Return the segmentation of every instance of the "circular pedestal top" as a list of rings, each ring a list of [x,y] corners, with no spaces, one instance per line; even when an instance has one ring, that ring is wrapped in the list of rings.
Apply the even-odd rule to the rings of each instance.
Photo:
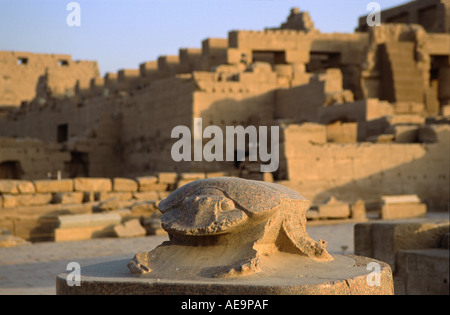
[[[367,294],[371,295],[386,294],[393,295],[393,279],[391,269],[388,264],[371,258],[356,256],[333,255],[334,260],[322,262],[315,261],[307,257],[285,253],[264,257],[264,270],[254,274],[232,278],[207,278],[197,277],[189,279],[174,276],[163,280],[150,275],[139,276],[131,274],[127,266],[128,260],[121,260],[87,266],[82,266],[80,271],[81,277],[79,285],[70,286],[73,275],[69,272],[64,272],[57,276],[56,283],[56,293],[61,295],[80,294],[116,295],[120,294],[141,295],[166,295],[171,294],[182,295],[186,294],[217,295],[344,295],[352,294],[356,295]]]

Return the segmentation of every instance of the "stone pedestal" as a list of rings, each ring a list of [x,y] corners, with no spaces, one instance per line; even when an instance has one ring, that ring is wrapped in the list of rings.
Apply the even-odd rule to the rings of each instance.
[[[191,279],[184,277],[177,268],[175,263],[170,263],[166,275],[173,274],[164,278],[154,274],[142,275],[133,275],[127,267],[128,260],[122,260],[81,267],[81,279],[80,286],[69,286],[67,280],[69,272],[61,273],[56,280],[56,294],[61,295],[120,295],[124,294],[135,295],[350,295],[382,295],[393,295],[393,281],[391,269],[386,263],[365,257],[333,255],[334,260],[321,262],[315,261],[303,256],[280,252],[276,254],[262,257],[264,268],[259,272],[245,276],[233,278],[210,278],[198,276]]]

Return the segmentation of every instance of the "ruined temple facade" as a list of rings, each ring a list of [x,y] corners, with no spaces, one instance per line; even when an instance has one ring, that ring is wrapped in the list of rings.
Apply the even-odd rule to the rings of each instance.
[[[448,194],[448,166],[450,86],[450,45],[448,1],[417,1],[445,8],[444,13],[439,9],[436,13],[444,22],[435,27],[420,24],[384,23],[380,26],[365,28],[361,24],[355,33],[322,33],[316,29],[308,13],[293,8],[288,18],[280,27],[256,31],[230,31],[227,38],[207,38],[201,44],[201,48],[181,48],[178,55],[162,56],[156,60],[142,63],[138,69],[125,69],[100,77],[96,62],[72,61],[70,56],[61,56],[0,52],[0,60],[4,65],[0,78],[8,83],[0,84],[0,102],[4,109],[14,107],[0,122],[0,160],[0,176],[33,179],[60,171],[63,177],[89,176],[93,177],[136,176],[161,171],[201,171],[208,172],[233,169],[240,170],[242,176],[251,177],[255,167],[251,163],[219,162],[176,162],[171,159],[171,148],[176,140],[170,137],[173,127],[183,125],[193,130],[194,118],[202,118],[203,126],[280,126],[280,168],[272,175],[276,180],[298,189],[310,199],[320,198],[330,192],[348,199],[392,193],[415,193],[435,207],[447,207],[441,195]],[[33,149],[21,138],[35,138]],[[22,94],[14,88],[21,84],[28,88]],[[33,60],[42,60],[39,69],[35,68]],[[18,64],[19,58],[28,58],[25,64]],[[47,152],[38,159],[35,152]],[[413,10],[407,4],[403,9]]]
[[[44,98],[49,94],[54,97],[71,96],[75,94],[75,85],[86,88],[89,86],[91,79],[100,76],[97,63],[93,61],[73,61],[70,55],[58,54],[39,54],[27,52],[18,52],[0,51],[0,106],[4,108],[8,107],[12,108],[21,106],[21,104]]]

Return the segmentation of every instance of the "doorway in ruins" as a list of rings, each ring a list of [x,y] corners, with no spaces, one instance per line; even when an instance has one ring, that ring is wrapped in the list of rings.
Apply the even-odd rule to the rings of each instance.
[[[89,153],[72,151],[71,154],[71,159],[66,165],[66,169],[68,174],[70,178],[81,177],[88,177],[89,175],[89,159],[88,154]]]
[[[67,141],[68,139],[68,124],[61,124],[57,126],[57,142],[59,143],[63,143]]]
[[[21,179],[23,173],[20,162],[18,161],[6,161],[1,163],[0,164],[0,179]]]
[[[315,51],[310,53],[310,60],[306,67],[307,72],[325,72],[326,69],[333,68],[340,68],[341,62],[341,52],[325,52]]]

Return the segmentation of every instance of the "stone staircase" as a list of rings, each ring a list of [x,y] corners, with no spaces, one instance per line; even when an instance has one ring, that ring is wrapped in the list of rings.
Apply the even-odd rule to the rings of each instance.
[[[386,43],[381,46],[381,57],[383,78],[381,94],[385,100],[392,102],[411,102],[424,103],[424,92],[422,72],[421,70],[417,68],[414,56],[414,42],[393,42],[391,43]]]

